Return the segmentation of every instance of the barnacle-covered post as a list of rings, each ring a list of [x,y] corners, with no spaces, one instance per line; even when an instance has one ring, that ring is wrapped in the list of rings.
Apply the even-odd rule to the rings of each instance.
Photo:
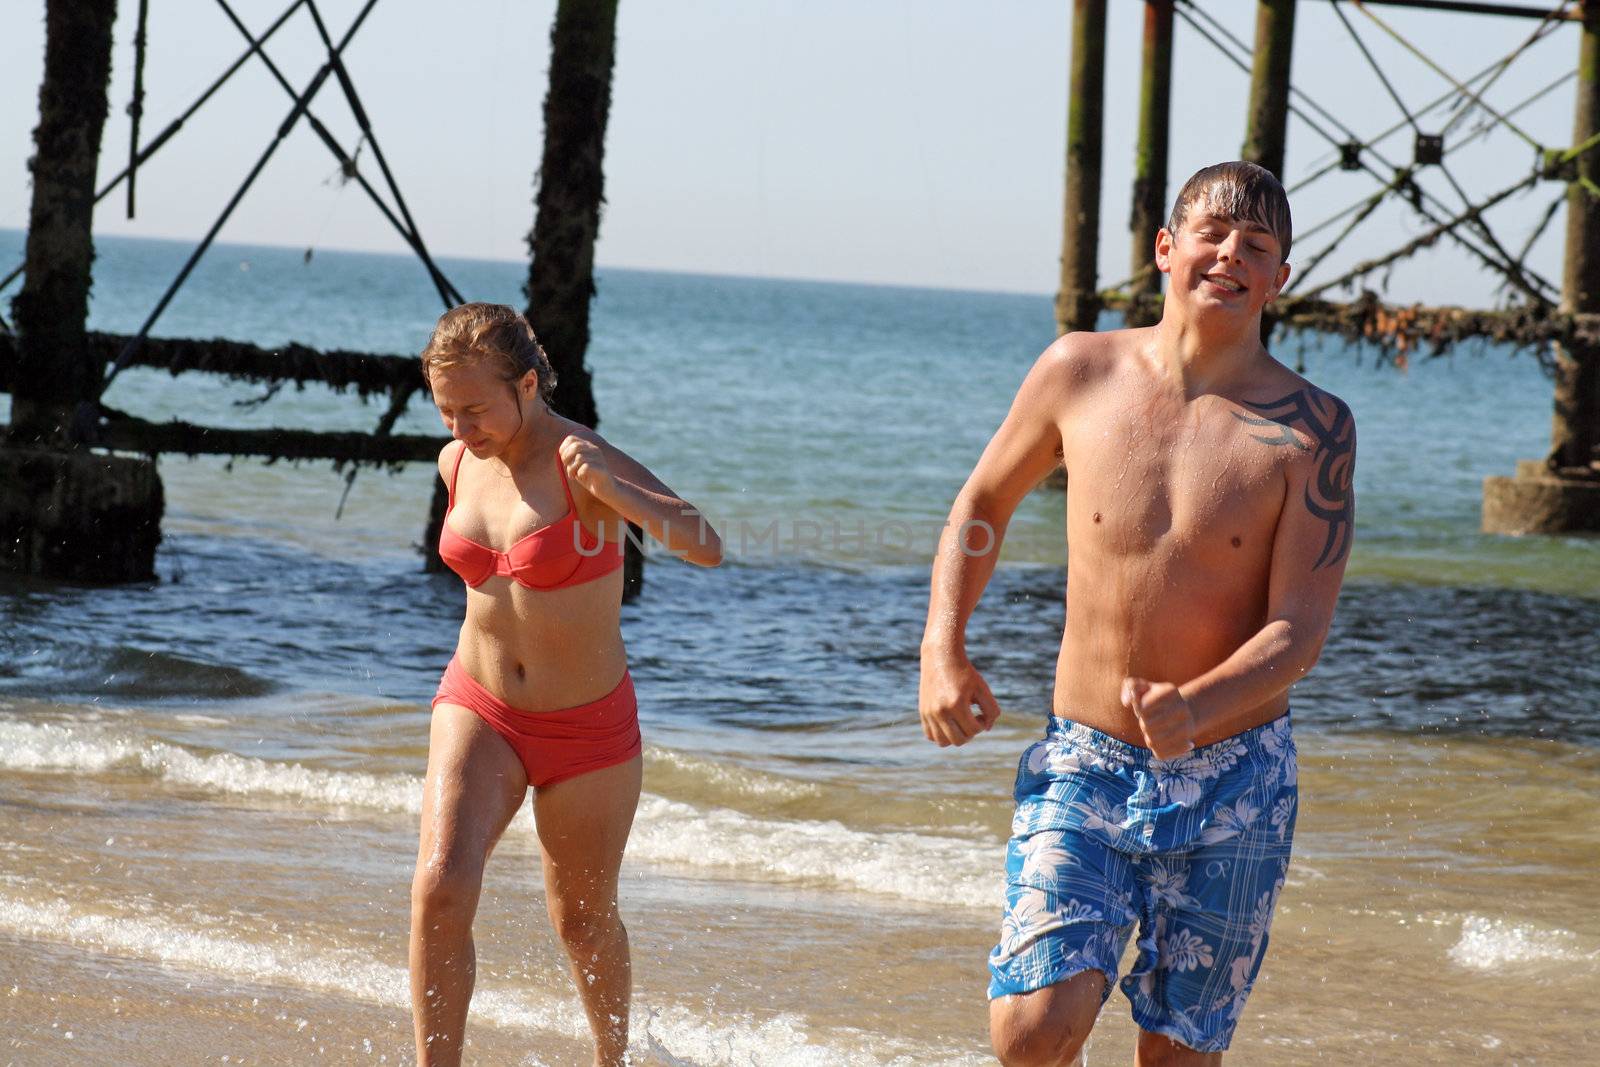
[[[1295,0],[1258,0],[1256,32],[1249,101],[1247,134],[1241,158],[1257,163],[1282,179],[1285,155],[1291,65],[1295,17]]]
[[[1283,180],[1285,160],[1296,0],[1258,0],[1256,30],[1248,108],[1246,139],[1241,151],[1241,158],[1259,164]],[[1269,305],[1261,317],[1262,342],[1270,341],[1279,317],[1275,305]]]
[[[1070,69],[1063,232],[1060,285],[1056,301],[1057,332],[1094,330],[1101,304],[1096,290],[1102,161],[1102,124],[1104,89],[1106,21],[1106,0],[1074,0]]]
[[[17,337],[11,420],[0,455],[0,570],[82,581],[137,581],[152,577],[164,497],[153,460],[98,454],[88,448],[93,407],[99,395],[102,371],[85,334],[93,250],[92,225],[96,171],[106,113],[115,0],[49,0],[46,6],[46,49],[31,174],[33,186],[26,246],[25,282],[12,307]]]
[[[1130,282],[1125,320],[1128,326],[1148,326],[1159,320],[1161,281],[1152,256],[1156,233],[1165,224],[1174,7],[1174,0],[1145,0],[1139,121],[1130,227],[1131,233]]]
[[[1569,340],[1555,345],[1556,378],[1551,452],[1544,461],[1521,461],[1516,477],[1489,477],[1484,483],[1483,530],[1493,533],[1556,533],[1600,530],[1600,0],[1584,0],[1575,99],[1574,148],[1579,148],[1568,184],[1566,241],[1561,311],[1584,323]]]
[[[527,315],[548,355],[557,378],[553,402],[557,413],[593,428],[599,420],[585,358],[590,336],[590,304],[594,291],[594,252],[604,198],[604,148],[615,56],[618,0],[559,0],[551,33],[551,61],[544,110],[544,145],[538,183],[536,220],[529,238],[532,265],[524,291],[529,301]],[[643,557],[634,540],[626,544],[624,598],[636,595],[643,582]]]
[[[1600,455],[1600,351],[1592,339],[1558,347],[1559,368],[1550,466],[1555,469],[1593,472]],[[1562,310],[1570,314],[1600,314],[1600,143],[1595,143],[1576,157],[1576,178],[1568,187]],[[1573,145],[1583,145],[1600,136],[1600,1],[1586,0],[1578,72]]]

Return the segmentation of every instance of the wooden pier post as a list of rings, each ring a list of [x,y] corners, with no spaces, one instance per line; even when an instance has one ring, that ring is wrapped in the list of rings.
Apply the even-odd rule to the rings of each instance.
[[[1257,163],[1282,179],[1285,154],[1289,91],[1295,15],[1295,0],[1258,0],[1255,44],[1254,48],[1247,132],[1241,155],[1243,159]]]
[[[39,95],[39,123],[34,132],[36,150],[31,164],[32,194],[25,253],[25,282],[12,307],[19,343],[9,438],[12,444],[63,447],[73,444],[73,421],[80,404],[97,396],[101,371],[88,352],[86,326],[93,257],[92,222],[96,171],[106,111],[115,0],[52,0],[47,5],[45,67]]]
[[[1556,391],[1550,466],[1559,469],[1594,469],[1600,447],[1600,351],[1593,343],[1559,350],[1560,368]],[[1594,145],[1577,158],[1578,180],[1568,186],[1562,311],[1572,314],[1600,314],[1600,145]],[[1586,0],[1578,68],[1573,139],[1576,146],[1600,134],[1600,1]]]
[[[590,337],[590,302],[594,293],[593,266],[604,188],[603,159],[614,61],[617,0],[560,0],[552,29],[549,81],[544,107],[545,132],[534,227],[529,236],[530,272],[524,291],[529,301],[527,315],[551,361],[558,378],[553,405],[563,415],[592,428],[599,422],[584,358]]]
[[[1055,303],[1058,333],[1095,329],[1100,307],[1097,264],[1100,209],[1106,21],[1106,0],[1074,0],[1070,69],[1063,240],[1060,287]]]
[[[1154,241],[1167,216],[1166,183],[1167,179],[1174,0],[1145,0],[1139,122],[1130,224],[1131,240],[1129,302],[1124,316],[1127,326],[1147,326],[1159,321],[1161,310],[1161,276],[1153,260]]]
[[[1560,533],[1578,531],[1600,532],[1600,344],[1590,340],[1556,345],[1557,378],[1555,389],[1551,452],[1545,460],[1520,462],[1516,478],[1490,477],[1484,482],[1483,529],[1493,533]],[[1578,155],[1576,179],[1568,186],[1566,240],[1561,311],[1567,314],[1600,316],[1600,143]],[[1575,100],[1574,147],[1600,135],[1600,0],[1584,0]]]
[[[530,271],[524,292],[529,301],[527,316],[545,348],[558,378],[553,400],[557,412],[593,429],[599,420],[585,358],[590,336],[590,303],[594,293],[594,251],[604,194],[604,145],[609,112],[616,43],[617,0],[559,0],[551,34],[551,61],[544,110],[545,131],[534,227],[529,237]],[[636,537],[624,543],[624,600],[631,599],[643,588],[642,530],[634,529]]]
[[[92,223],[96,171],[105,117],[116,0],[47,0],[46,51],[31,172],[33,188],[26,246],[26,283],[12,305],[18,343],[11,418],[0,453],[0,570],[99,583],[152,578],[163,507],[162,488],[152,459],[93,454],[85,445],[104,370],[91,351],[85,329],[93,258]]]

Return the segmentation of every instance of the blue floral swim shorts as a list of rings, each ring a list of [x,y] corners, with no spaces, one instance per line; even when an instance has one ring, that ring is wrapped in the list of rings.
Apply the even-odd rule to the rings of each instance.
[[[1108,977],[1103,997],[1109,997],[1123,951],[1137,926],[1137,959],[1120,984],[1139,1026],[1202,1052],[1226,1050],[1266,951],[1269,927],[1289,860],[1297,807],[1297,759],[1287,715],[1170,761],[1081,724],[1052,717],[1044,738],[1024,751],[1016,778],[1013,835],[1007,846],[1007,894],[1000,941],[989,957],[991,998],[1040,990],[1092,967]]]

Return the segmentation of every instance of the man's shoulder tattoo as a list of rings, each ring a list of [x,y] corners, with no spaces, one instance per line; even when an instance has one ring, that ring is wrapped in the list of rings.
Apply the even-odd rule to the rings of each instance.
[[[1328,524],[1327,539],[1313,569],[1334,565],[1346,557],[1352,541],[1354,505],[1352,480],[1355,439],[1353,414],[1344,402],[1320,389],[1304,388],[1272,401],[1243,401],[1256,415],[1235,411],[1234,416],[1254,429],[1252,438],[1264,444],[1312,453],[1316,470],[1306,485],[1305,504],[1310,513]]]

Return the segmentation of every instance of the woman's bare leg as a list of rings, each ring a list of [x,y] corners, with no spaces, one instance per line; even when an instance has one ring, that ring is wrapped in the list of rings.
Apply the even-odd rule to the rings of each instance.
[[[535,806],[549,916],[570,958],[572,971],[596,1044],[594,1063],[600,1067],[617,1067],[625,1062],[632,974],[627,935],[620,918],[617,899],[619,869],[641,788],[642,758],[638,756],[626,763],[583,775],[536,790]]]
[[[419,1067],[455,1067],[461,1060],[464,1028],[475,978],[475,951],[471,931],[487,858],[521,804],[528,786],[523,766],[509,745],[476,715],[464,707],[442,703],[433,711],[417,864],[413,883],[409,953],[412,1004]]]

